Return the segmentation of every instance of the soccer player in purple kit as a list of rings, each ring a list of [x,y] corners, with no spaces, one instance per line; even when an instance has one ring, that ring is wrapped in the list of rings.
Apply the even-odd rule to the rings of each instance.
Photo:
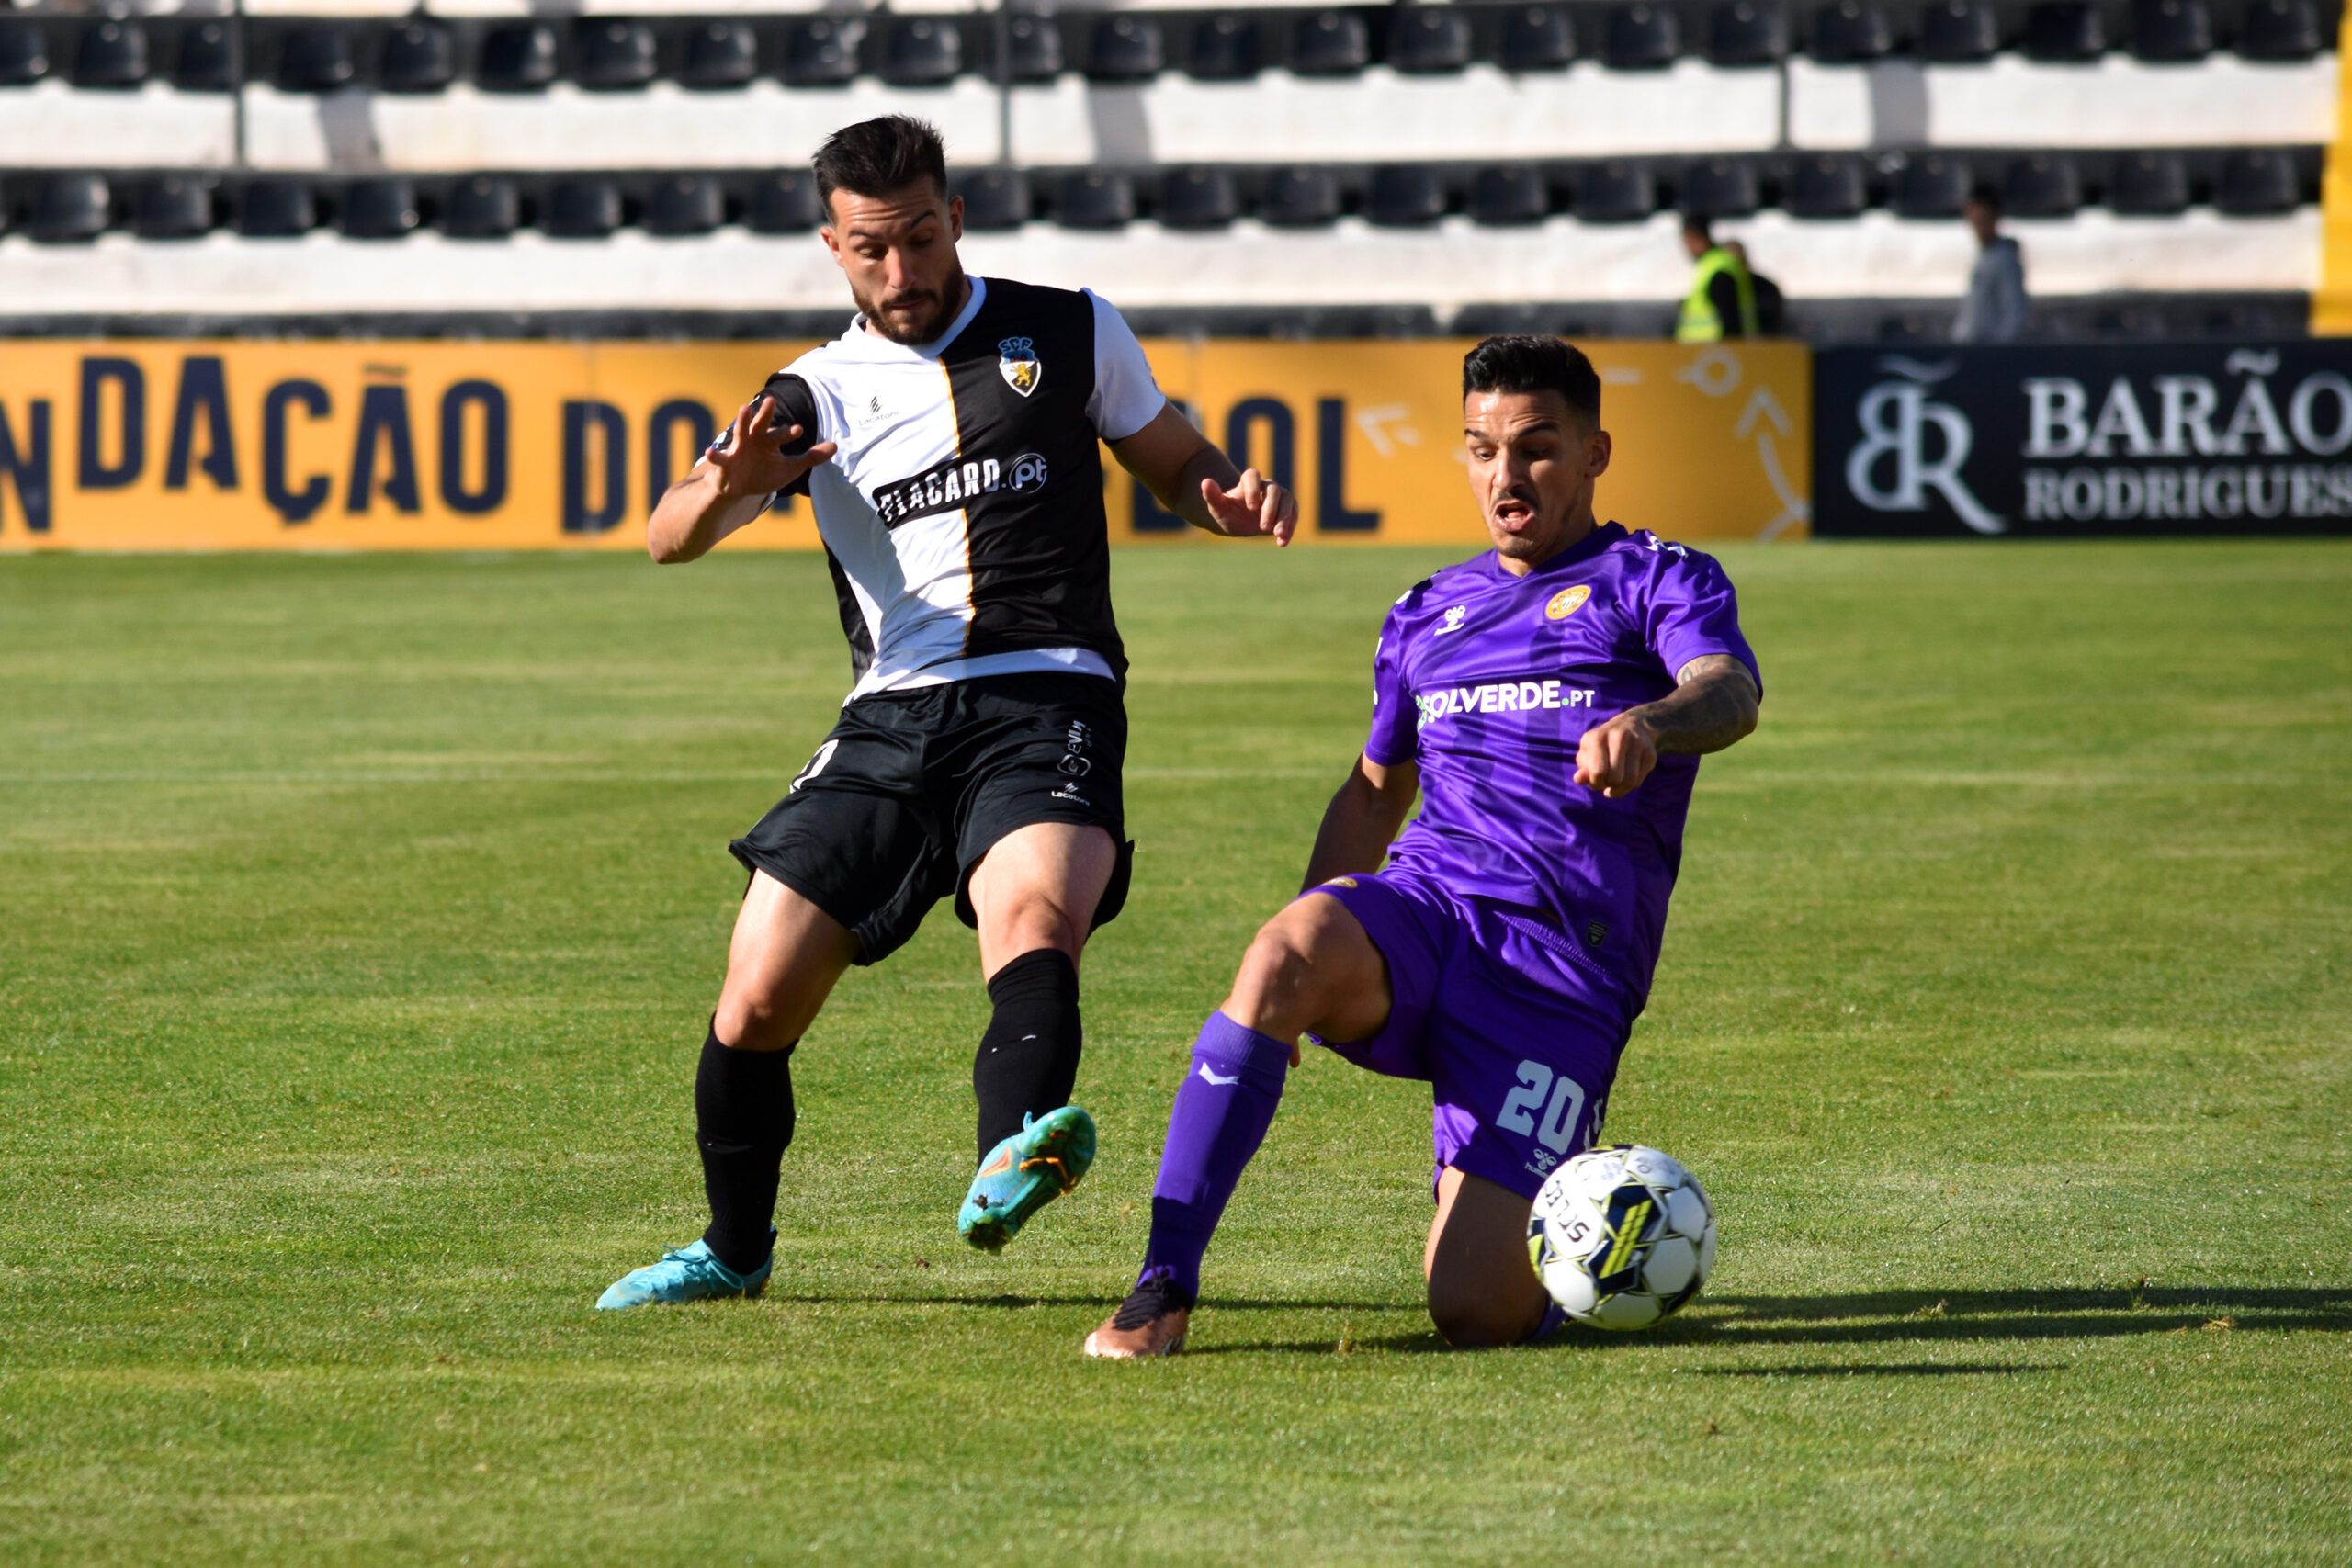
[[[1762,686],[1727,577],[1709,556],[1594,517],[1593,489],[1611,458],[1597,373],[1580,351],[1554,338],[1489,337],[1464,359],[1464,395],[1468,476],[1494,548],[1409,589],[1388,614],[1374,660],[1374,710],[1367,747],[1324,815],[1300,896],[1262,928],[1243,958],[1228,998],[1202,1029],[1175,1102],[1153,1197],[1151,1235],[1134,1292],[1084,1344],[1088,1355],[1123,1359],[1170,1354],[1183,1346],[1210,1235],[1272,1119],[1302,1034],[1363,1068],[1432,1083],[1436,1210],[1424,1257],[1430,1314],[1453,1346],[1498,1346],[1540,1337],[1559,1320],[1529,1264],[1524,1233],[1533,1197],[1551,1169],[1596,1138],[1621,1051],[1651,987],[1700,755],[1730,746],[1755,728]],[[1418,792],[1423,811],[1399,837]]]

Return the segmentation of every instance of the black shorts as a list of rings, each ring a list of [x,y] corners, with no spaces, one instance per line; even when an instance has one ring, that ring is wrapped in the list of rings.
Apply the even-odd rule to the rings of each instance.
[[[875,964],[910,939],[933,903],[952,891],[964,924],[977,925],[967,892],[971,872],[999,839],[1035,822],[1063,821],[1103,827],[1119,847],[1116,865],[1091,922],[1099,928],[1119,913],[1130,881],[1133,846],[1124,836],[1122,777],[1126,728],[1120,685],[1107,677],[1046,671],[989,677],[867,696],[853,702],[780,802],[729,849],[749,870],[763,871],[808,899],[858,938],[858,964]]]

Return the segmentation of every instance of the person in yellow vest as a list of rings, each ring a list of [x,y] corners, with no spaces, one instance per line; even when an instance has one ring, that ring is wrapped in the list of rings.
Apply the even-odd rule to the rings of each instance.
[[[1680,306],[1674,336],[1679,343],[1704,343],[1759,335],[1756,291],[1750,276],[1741,258],[1712,239],[1709,221],[1705,216],[1692,212],[1683,218],[1682,237],[1685,248],[1696,264],[1690,288]]]

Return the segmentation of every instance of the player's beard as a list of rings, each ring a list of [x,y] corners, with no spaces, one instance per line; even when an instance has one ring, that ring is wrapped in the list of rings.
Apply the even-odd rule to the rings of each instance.
[[[967,276],[958,265],[936,290],[905,290],[878,301],[852,288],[854,299],[871,330],[889,340],[908,346],[931,343],[943,333],[964,301]]]

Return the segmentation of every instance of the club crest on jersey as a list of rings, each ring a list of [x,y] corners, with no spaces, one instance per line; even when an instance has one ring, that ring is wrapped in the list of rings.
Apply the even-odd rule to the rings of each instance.
[[[1025,398],[1035,390],[1042,377],[1042,364],[1035,352],[1033,340],[1026,337],[1012,337],[999,342],[1000,370],[1008,385],[1017,393]]]
[[[1547,602],[1544,611],[1545,617],[1550,620],[1562,620],[1572,615],[1587,602],[1592,591],[1589,585],[1577,585],[1561,590]]]

